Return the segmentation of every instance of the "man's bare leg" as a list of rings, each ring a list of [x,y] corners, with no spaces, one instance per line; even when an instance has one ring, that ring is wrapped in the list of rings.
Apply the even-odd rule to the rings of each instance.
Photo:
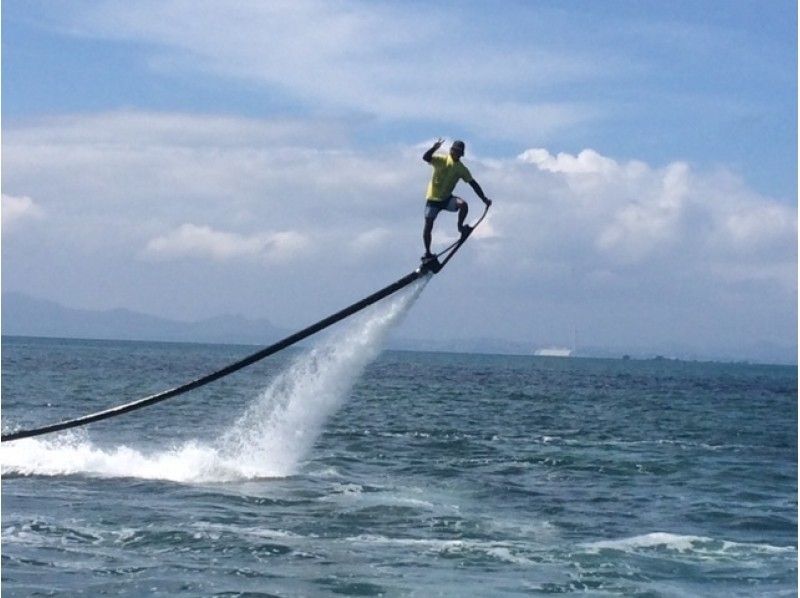
[[[423,239],[425,250],[425,258],[426,258],[432,255],[430,249],[431,244],[432,240],[432,231],[434,219],[426,218],[423,233]]]
[[[457,202],[458,210],[458,229],[459,233],[463,233],[464,229],[464,222],[468,213],[468,203],[458,198]]]

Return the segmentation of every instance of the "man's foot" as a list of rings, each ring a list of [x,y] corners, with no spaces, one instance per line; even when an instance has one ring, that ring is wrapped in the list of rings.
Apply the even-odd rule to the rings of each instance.
[[[472,231],[473,230],[471,226],[467,225],[463,225],[458,228],[460,234],[462,238],[466,238]]]
[[[422,261],[419,270],[424,273],[425,272],[438,273],[441,268],[441,266],[436,255],[432,254],[427,254],[422,257]]]

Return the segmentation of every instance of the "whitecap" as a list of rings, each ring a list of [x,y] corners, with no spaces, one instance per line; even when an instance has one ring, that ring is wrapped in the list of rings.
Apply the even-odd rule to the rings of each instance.
[[[796,553],[796,548],[792,546],[775,546],[759,543],[744,543],[693,535],[683,535],[665,532],[654,532],[646,534],[614,540],[606,540],[581,544],[591,552],[597,552],[601,550],[615,550],[632,553],[642,550],[653,549],[658,549],[709,556],[736,553]]]

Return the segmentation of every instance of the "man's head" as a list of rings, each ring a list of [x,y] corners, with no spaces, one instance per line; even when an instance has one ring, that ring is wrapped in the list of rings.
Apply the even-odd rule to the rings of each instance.
[[[453,159],[457,161],[464,155],[465,149],[465,145],[463,141],[459,140],[455,140],[452,145],[450,149],[450,154]]]

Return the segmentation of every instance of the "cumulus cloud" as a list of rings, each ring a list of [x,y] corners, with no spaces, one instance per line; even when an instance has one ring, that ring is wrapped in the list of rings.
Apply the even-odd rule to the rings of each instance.
[[[791,212],[786,207],[773,204],[766,204],[752,203],[748,205],[735,206],[729,213],[725,214],[722,235],[730,239],[733,245],[743,248],[757,249],[763,245],[790,238],[795,232],[795,227]]]
[[[152,255],[202,255],[217,260],[300,251],[303,239],[315,237],[322,246],[348,244],[353,250],[365,252],[389,239],[417,239],[428,168],[419,159],[420,148],[388,148],[379,154],[341,148],[326,149],[311,145],[316,124],[283,123],[265,120],[128,111],[83,117],[73,116],[7,130],[4,140],[4,179],[9,186],[40,198],[57,216],[55,224],[86,233],[77,223],[97,218],[128,224]],[[656,167],[637,160],[621,162],[590,149],[574,155],[534,147],[513,158],[471,159],[471,169],[496,204],[475,239],[541,261],[568,261],[580,268],[663,265],[688,259],[695,265],[742,260],[791,264],[796,258],[791,244],[796,235],[796,208],[756,194],[728,172],[698,172],[682,161]],[[40,216],[44,210],[27,196],[3,196],[4,222]],[[296,232],[297,237],[247,233],[255,226]],[[215,224],[215,229],[189,224],[199,214]],[[445,215],[435,233],[452,234]],[[71,233],[66,229],[58,231],[67,241]],[[470,189],[461,194],[473,201]],[[473,214],[482,206],[473,203]]]
[[[31,239],[51,259],[80,252],[84,264],[115,259],[104,271],[138,280],[132,257],[147,258],[147,275],[180,282],[175,269],[188,259],[224,265],[232,281],[215,286],[237,285],[260,276],[265,264],[281,266],[281,282],[306,298],[317,297],[322,284],[334,286],[343,278],[367,292],[386,280],[388,271],[401,272],[420,255],[424,192],[429,172],[418,147],[386,147],[379,153],[341,146],[317,147],[301,125],[289,136],[280,133],[282,123],[252,119],[219,119],[212,116],[121,112],[87,117],[71,116],[4,131],[4,185],[20,194],[3,200],[5,225],[9,213],[47,211],[48,216]],[[437,312],[437,325],[460,330],[479,304],[486,308],[485,335],[535,333],[549,301],[552,321],[568,302],[585,315],[627,310],[606,328],[611,337],[635,326],[625,319],[649,306],[681,306],[686,322],[712,321],[708,326],[722,334],[731,320],[760,323],[766,337],[779,338],[793,309],[797,284],[797,207],[757,194],[730,171],[703,171],[683,161],[657,166],[636,160],[620,161],[591,148],[573,155],[534,147],[515,157],[466,157],[471,171],[495,203],[487,219],[458,258],[458,264],[480,283],[465,293],[451,276],[439,284],[454,308]],[[26,272],[53,270],[11,240],[4,242],[4,279],[22,287]],[[455,216],[442,214],[434,231],[434,246],[455,233]],[[476,217],[482,206],[467,186],[459,189]],[[674,318],[657,333],[666,337],[677,334]],[[261,309],[263,298],[255,292],[251,310]],[[189,128],[176,140],[167,130]],[[69,280],[91,289],[92,280]],[[741,332],[741,338],[758,333],[755,328]],[[35,204],[19,198],[37,197]]]
[[[682,161],[655,168],[640,161],[619,162],[592,150],[585,150],[576,155],[561,153],[554,155],[544,148],[531,148],[518,156],[520,180],[528,179],[531,196],[544,195],[544,203],[532,208],[519,201],[518,209],[529,209],[532,219],[538,221],[548,243],[559,244],[570,254],[579,247],[586,264],[597,263],[599,257],[605,256],[606,265],[623,264],[657,265],[677,268],[686,263],[701,268],[724,261],[738,261],[744,256],[764,263],[765,270],[776,274],[776,269],[766,265],[782,264],[780,281],[792,286],[797,230],[797,212],[795,207],[757,195],[727,173],[698,173]],[[559,234],[570,239],[569,243],[558,241]],[[576,233],[586,242],[575,240]]]
[[[371,253],[386,245],[390,240],[392,235],[391,231],[384,227],[379,227],[359,233],[356,237],[352,239],[349,244],[352,250],[359,254]]]
[[[44,210],[28,196],[17,196],[2,194],[2,222],[4,230],[8,230],[17,225],[19,222],[32,219],[41,219],[44,215]]]
[[[199,226],[187,223],[168,233],[150,240],[143,253],[147,257],[157,259],[197,258],[214,260],[220,262],[243,258],[255,258],[272,262],[278,262],[290,260],[306,249],[310,241],[303,235],[294,231],[284,231],[250,236],[215,230],[208,226]]]
[[[584,173],[602,174],[618,170],[619,166],[614,160],[602,156],[593,150],[587,149],[574,156],[563,152],[553,156],[548,150],[541,148],[532,148],[521,153],[518,158],[524,162],[534,164],[541,170],[552,172],[558,172],[567,174]]]
[[[315,216],[308,209],[316,203],[322,207],[338,206],[344,200],[366,211],[393,209],[392,195],[407,184],[406,171],[390,168],[382,156],[371,153],[349,151],[335,144],[337,126],[326,121],[291,122],[172,113],[121,111],[85,116],[62,116],[23,127],[9,127],[4,132],[6,181],[31,180],[45,167],[48,174],[32,185],[48,198],[55,198],[60,190],[69,195],[70,206],[92,211],[99,206],[132,209],[155,216],[191,205],[191,211],[205,210],[215,222],[233,222],[256,218],[271,221],[289,216],[293,222]]]

